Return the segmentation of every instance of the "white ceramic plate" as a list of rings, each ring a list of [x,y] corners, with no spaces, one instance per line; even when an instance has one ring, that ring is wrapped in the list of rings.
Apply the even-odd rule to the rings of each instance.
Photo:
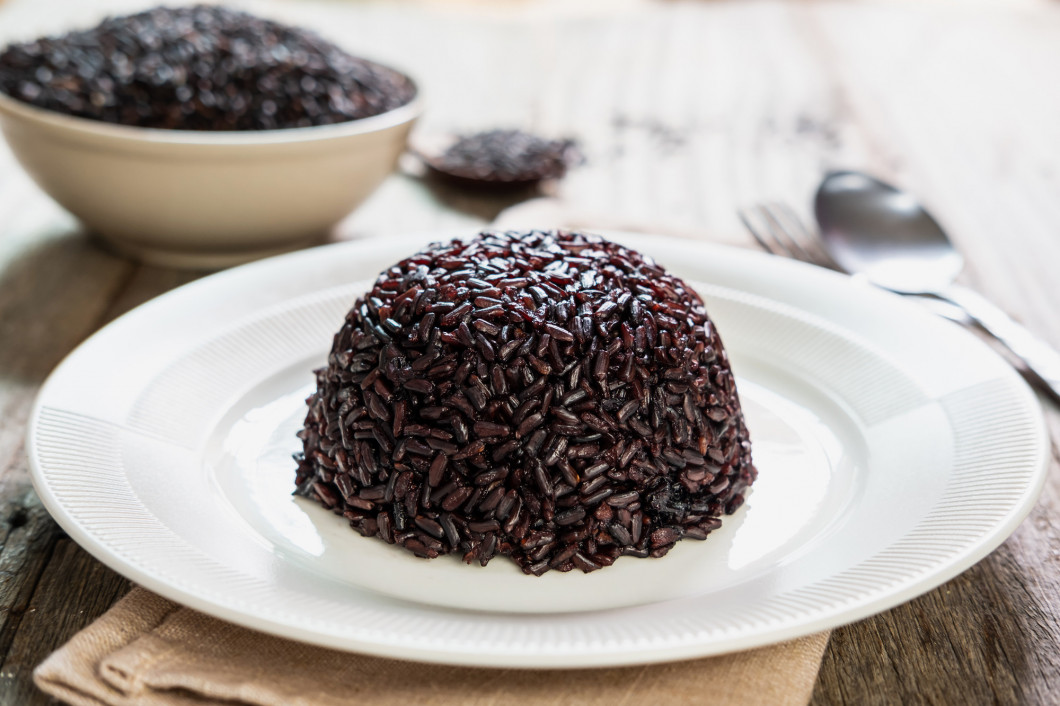
[[[374,274],[430,240],[426,237],[336,245],[278,257],[207,278],[149,302],[101,330],[62,363],[40,393],[29,432],[29,452],[37,490],[54,517],[79,543],[112,568],[171,599],[246,626],[318,644],[390,656],[458,664],[567,667],[652,662],[738,650],[833,627],[884,610],[934,587],[977,561],[1007,537],[1030,509],[1044,480],[1047,441],[1036,398],[1011,368],[973,337],[900,299],[832,273],[768,256],[684,241],[615,235],[696,284],[733,360],[760,474],[746,505],[705,542],[682,542],[662,560],[623,558],[602,572],[525,576],[501,558],[484,569],[447,557],[428,562],[351,531],[344,520],[290,494],[304,400],[346,311]]]

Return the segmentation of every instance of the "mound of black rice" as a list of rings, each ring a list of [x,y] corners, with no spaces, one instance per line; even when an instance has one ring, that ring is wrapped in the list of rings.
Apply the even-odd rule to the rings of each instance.
[[[172,8],[160,7],[129,16],[110,18],[91,29],[9,46],[0,55],[0,92],[31,105],[75,116],[125,125],[179,130],[264,130],[333,124],[373,116],[404,105],[413,99],[416,90],[407,77],[389,68],[353,56],[313,33],[219,6],[199,5]]]
[[[661,557],[681,538],[703,539],[744,502],[744,492],[757,476],[727,354],[697,294],[644,255],[595,236],[569,232],[498,232],[430,247],[382,272],[372,289],[355,304],[335,338],[327,367],[316,371],[318,389],[309,399],[295,489],[348,519],[355,530],[429,558],[453,552],[484,565],[495,555],[509,556],[527,573],[539,575],[551,569],[592,571],[611,564],[620,556]]]

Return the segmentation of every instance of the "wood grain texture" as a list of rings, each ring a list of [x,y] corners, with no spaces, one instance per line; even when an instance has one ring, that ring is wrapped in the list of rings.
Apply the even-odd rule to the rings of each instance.
[[[749,247],[734,208],[765,199],[783,199],[804,210],[820,174],[833,166],[863,168],[900,183],[918,193],[951,232],[969,261],[963,279],[1060,347],[1059,293],[1053,273],[1060,258],[1060,93],[1052,89],[1060,63],[1060,4],[1048,0],[895,2],[726,0],[708,2],[514,3],[484,9],[482,2],[323,3],[264,0],[246,5],[311,26],[366,55],[409,69],[426,89],[430,107],[420,134],[512,125],[579,139],[587,160],[552,191],[544,209],[525,211],[544,226],[551,217],[599,227],[645,228]],[[46,703],[28,679],[38,659],[103,610],[126,588],[123,581],[76,548],[48,518],[29,485],[22,438],[33,395],[51,368],[80,341],[113,316],[196,276],[134,265],[102,251],[78,232],[75,222],[39,193],[0,149],[0,703]],[[834,632],[813,697],[813,704],[1051,704],[1060,681],[1060,457],[1054,449],[1048,482],[1034,512],[1000,548],[966,573],[905,605]],[[334,232],[341,239],[405,231],[459,228],[484,224],[521,197],[483,197],[398,174]],[[23,36],[146,4],[148,0],[6,0],[0,13],[0,36]],[[1060,412],[1045,409],[1053,440],[1060,439]]]
[[[47,566],[22,619],[20,628],[6,653],[0,672],[4,680],[2,693],[6,703],[17,704],[47,703],[46,698],[26,676],[49,654],[81,629],[93,621],[129,590],[129,582],[94,559],[67,537],[63,537],[56,542]]]

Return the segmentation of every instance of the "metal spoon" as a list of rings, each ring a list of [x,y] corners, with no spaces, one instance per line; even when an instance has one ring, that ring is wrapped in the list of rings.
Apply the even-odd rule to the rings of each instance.
[[[912,196],[872,177],[858,172],[839,171],[829,173],[822,182],[815,197],[815,213],[824,247],[840,267],[852,274],[861,274],[878,286],[900,293],[930,296],[956,305],[1025,364],[1033,377],[1055,400],[1060,401],[1060,354],[979,294],[953,282],[964,266],[964,260],[936,221]]]

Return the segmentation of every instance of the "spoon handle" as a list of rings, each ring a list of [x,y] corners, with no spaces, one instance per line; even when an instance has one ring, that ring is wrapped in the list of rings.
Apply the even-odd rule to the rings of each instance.
[[[970,289],[957,285],[950,286],[933,294],[939,298],[952,303],[963,309],[972,319],[1022,361],[1053,397],[1056,401],[1060,401],[1060,353],[1014,320],[983,296]]]

